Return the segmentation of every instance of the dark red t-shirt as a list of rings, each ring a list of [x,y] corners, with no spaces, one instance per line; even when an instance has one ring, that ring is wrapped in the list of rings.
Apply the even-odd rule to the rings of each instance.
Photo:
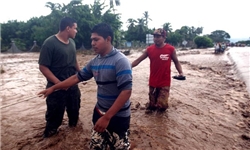
[[[175,49],[174,47],[168,44],[165,44],[165,46],[161,48],[159,48],[154,45],[149,46],[147,49],[147,53],[150,60],[150,69],[149,86],[156,87],[156,88],[161,87],[170,86],[171,80],[171,56]]]

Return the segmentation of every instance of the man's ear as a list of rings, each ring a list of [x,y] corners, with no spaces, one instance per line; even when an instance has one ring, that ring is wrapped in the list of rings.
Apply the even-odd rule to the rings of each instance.
[[[66,31],[69,31],[70,29],[70,27],[68,25],[66,28]]]
[[[111,36],[108,36],[107,39],[107,41],[111,43]]]

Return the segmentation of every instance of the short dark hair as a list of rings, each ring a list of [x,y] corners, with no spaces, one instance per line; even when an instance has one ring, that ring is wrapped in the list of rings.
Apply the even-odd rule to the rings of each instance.
[[[111,38],[111,45],[113,41],[113,31],[110,25],[106,23],[100,23],[96,25],[92,28],[91,33],[96,33],[100,36],[102,36],[105,40],[109,35]]]
[[[64,31],[65,30],[67,26],[71,27],[75,24],[73,23],[76,23],[76,20],[72,18],[68,17],[63,17],[65,18],[62,18],[60,22],[59,29],[60,31]]]

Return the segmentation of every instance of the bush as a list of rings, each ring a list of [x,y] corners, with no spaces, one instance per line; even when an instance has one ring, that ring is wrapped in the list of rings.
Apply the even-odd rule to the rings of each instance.
[[[213,47],[213,43],[212,39],[208,38],[210,37],[204,36],[199,36],[195,37],[194,41],[197,46],[197,48],[199,48],[203,47],[204,48]]]

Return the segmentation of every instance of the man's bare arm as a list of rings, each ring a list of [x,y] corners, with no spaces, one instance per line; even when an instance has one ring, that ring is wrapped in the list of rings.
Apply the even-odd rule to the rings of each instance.
[[[77,76],[78,75],[74,75],[61,82],[57,84],[56,84],[49,88],[45,90],[39,92],[38,94],[39,96],[43,96],[44,98],[46,97],[50,94],[56,90],[62,89],[66,89],[80,82],[80,81]]]
[[[39,65],[39,69],[42,73],[47,79],[48,80],[53,83],[56,84],[60,82],[61,82],[49,69],[49,68],[43,65]]]
[[[76,57],[76,68],[77,72],[80,71],[79,63],[78,62]]]
[[[148,57],[147,50],[145,50],[142,55],[132,62],[131,67],[132,65],[132,68],[136,66],[142,61]]]
[[[172,59],[175,65],[175,67],[179,73],[179,75],[183,75],[182,67],[181,66],[177,57],[175,49],[171,56]]]

